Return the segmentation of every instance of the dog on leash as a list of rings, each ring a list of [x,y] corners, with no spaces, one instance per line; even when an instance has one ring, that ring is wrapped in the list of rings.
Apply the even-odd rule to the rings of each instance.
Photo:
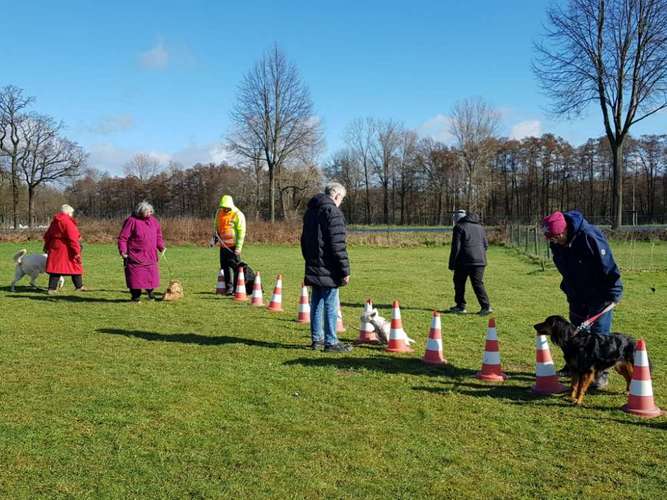
[[[360,318],[362,322],[371,324],[378,339],[381,343],[386,345],[389,343],[389,339],[391,327],[391,322],[386,320],[384,317],[380,316],[377,309],[373,308],[371,311],[362,313]],[[406,343],[411,344],[416,342],[407,336],[404,331]]]
[[[626,379],[626,391],[628,391],[632,378],[634,367],[635,340],[620,333],[606,335],[590,332],[578,333],[574,325],[561,316],[549,316],[544,322],[534,325],[537,334],[550,337],[553,343],[561,348],[567,367],[572,374],[571,385],[571,397],[575,405],[581,405],[586,392],[598,373],[612,367]]]
[[[35,282],[40,273],[44,273],[47,259],[47,254],[29,254],[25,248],[15,254],[13,258],[16,266],[14,279],[11,284],[11,291],[14,292],[16,283],[21,280],[25,275],[30,276],[30,285],[34,288],[38,288]],[[57,288],[60,289],[64,286],[64,278],[61,276],[58,282]]]
[[[168,287],[163,296],[163,301],[175,301],[183,298],[184,294],[182,284],[177,280],[171,280],[168,285]]]

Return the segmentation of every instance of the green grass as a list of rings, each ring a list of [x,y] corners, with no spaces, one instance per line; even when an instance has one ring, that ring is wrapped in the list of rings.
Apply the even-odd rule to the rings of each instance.
[[[214,296],[217,258],[214,250],[191,247],[170,247],[162,273],[183,280],[187,297],[179,302],[128,304],[120,261],[111,245],[86,245],[84,260],[88,293],[75,295],[69,282],[63,295],[53,298],[22,285],[15,293],[0,287],[0,498],[69,497],[109,498],[266,497],[489,498],[662,497],[667,486],[666,417],[644,421],[618,410],[626,401],[621,376],[612,375],[610,391],[588,395],[582,408],[572,407],[564,397],[538,397],[529,392],[534,380],[534,335],[531,325],[550,314],[567,312],[555,270],[543,271],[508,248],[491,247],[486,283],[497,315],[503,366],[511,378],[502,385],[485,384],[472,377],[481,364],[487,320],[473,315],[443,317],[444,354],[451,363],[445,367],[426,367],[421,362],[432,309],[452,306],[451,274],[446,268],[448,248],[351,249],[352,283],[341,294],[347,341],[357,337],[362,301],[371,296],[387,318],[391,301],[399,298],[405,331],[418,342],[415,355],[390,355],[375,347],[358,348],[348,355],[329,355],[302,349],[309,341],[308,328],[295,323],[303,261],[297,247],[247,247],[247,260],[262,273],[266,299],[270,298],[276,272],[284,273],[284,314],[274,314]],[[624,273],[625,297],[615,316],[615,329],[646,339],[653,366],[653,386],[657,404],[667,410],[667,310],[667,272]],[[9,284],[16,245],[0,244],[0,274]],[[665,263],[667,244],[653,247],[655,262]],[[636,243],[637,253],[648,255],[650,244]],[[557,366],[562,362],[559,350],[551,347]],[[469,290],[470,309],[477,309]]]

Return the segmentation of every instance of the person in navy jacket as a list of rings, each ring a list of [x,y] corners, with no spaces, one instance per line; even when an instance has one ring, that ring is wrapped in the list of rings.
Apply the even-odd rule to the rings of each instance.
[[[569,319],[576,326],[598,313],[611,303],[617,303],[622,299],[623,287],[619,270],[606,237],[597,227],[587,221],[579,211],[562,212],[558,211],[544,218],[543,229],[545,236],[549,241],[554,263],[563,278],[560,287],[566,295],[569,305]],[[613,316],[613,312],[609,311],[591,325],[590,332],[610,334]],[[607,375],[604,371],[595,383],[599,389],[607,386]]]

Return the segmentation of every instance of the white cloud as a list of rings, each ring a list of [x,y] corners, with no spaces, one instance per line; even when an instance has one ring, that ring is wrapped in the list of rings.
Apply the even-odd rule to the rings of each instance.
[[[87,127],[87,131],[95,134],[106,135],[131,129],[134,125],[134,117],[130,114],[120,114],[122,115],[109,116],[101,118],[98,122],[91,126]]]
[[[168,50],[163,40],[158,40],[155,46],[146,51],[141,53],[139,57],[139,61],[141,66],[146,69],[152,69],[161,70],[166,69],[169,63],[170,55]]]
[[[124,165],[136,155],[142,153],[157,159],[162,167],[166,167],[171,161],[179,163],[187,169],[197,163],[205,164],[212,163],[218,164],[226,161],[230,161],[231,157],[222,144],[218,143],[205,144],[201,145],[194,143],[172,153],[155,150],[148,151],[142,150],[134,150],[117,147],[109,143],[100,143],[87,148],[90,154],[89,165],[100,170],[105,171],[112,175],[122,175]]]
[[[438,114],[431,118],[417,128],[418,135],[422,137],[429,137],[446,144],[451,144],[454,139],[449,130],[450,126],[450,118],[442,114]]]
[[[516,124],[512,128],[510,134],[510,138],[518,140],[522,139],[526,137],[540,137],[542,134],[542,126],[540,120],[529,120],[527,121],[523,121]]]

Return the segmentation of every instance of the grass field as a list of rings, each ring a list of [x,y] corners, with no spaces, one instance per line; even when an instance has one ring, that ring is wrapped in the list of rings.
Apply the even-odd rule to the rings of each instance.
[[[400,299],[404,328],[418,342],[414,355],[390,355],[375,347],[358,348],[349,354],[326,354],[303,349],[309,342],[308,328],[295,323],[302,263],[298,247],[263,246],[247,247],[246,258],[262,275],[268,300],[277,272],[284,273],[284,314],[273,314],[214,295],[217,258],[214,250],[192,247],[171,247],[162,268],[164,281],[171,275],[184,281],[187,296],[181,302],[129,304],[119,257],[111,245],[86,245],[84,258],[86,293],[74,294],[70,281],[58,298],[21,286],[12,294],[9,290],[16,244],[0,244],[0,275],[7,285],[0,288],[0,497],[177,498],[337,497],[416,498],[661,498],[667,488],[667,417],[644,421],[618,410],[627,401],[621,376],[612,375],[609,391],[590,394],[579,409],[562,397],[538,397],[529,392],[534,380],[534,334],[530,326],[550,314],[567,312],[565,300],[558,288],[559,276],[552,268],[544,272],[511,249],[491,247],[486,282],[496,314],[504,370],[512,377],[500,386],[483,383],[472,377],[481,364],[487,320],[474,315],[443,315],[444,352],[450,363],[445,367],[427,367],[420,362],[430,324],[431,310],[452,306],[451,274],[446,268],[448,247],[401,248],[351,247],[352,281],[341,294],[347,341],[357,338],[362,302],[370,296],[388,318],[392,299]],[[615,329],[646,339],[653,366],[653,386],[657,404],[667,410],[667,271],[624,273],[625,295],[615,317]],[[665,264],[667,244],[636,243],[634,259],[653,251],[652,262]],[[551,348],[557,366],[561,363],[560,350]],[[469,291],[469,309],[478,310]]]

